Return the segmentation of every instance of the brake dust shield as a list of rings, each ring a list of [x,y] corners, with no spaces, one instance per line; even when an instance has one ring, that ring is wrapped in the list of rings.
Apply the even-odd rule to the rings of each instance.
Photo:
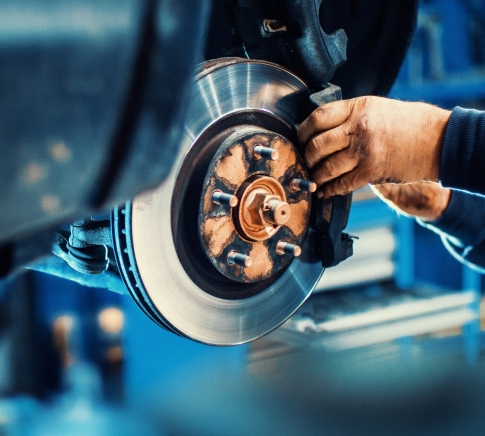
[[[295,137],[295,125],[311,92],[304,83],[290,72],[276,65],[262,61],[228,58],[204,63],[193,84],[184,137],[177,160],[167,180],[159,187],[138,197],[113,212],[113,238],[120,272],[133,298],[151,319],[168,330],[200,342],[215,345],[237,345],[257,338],[276,328],[295,312],[310,294],[323,272],[321,262],[314,253],[315,233],[309,226],[312,192],[316,187],[311,181]]]

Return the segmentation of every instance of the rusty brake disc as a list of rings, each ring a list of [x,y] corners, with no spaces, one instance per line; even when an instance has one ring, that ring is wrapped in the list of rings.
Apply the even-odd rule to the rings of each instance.
[[[295,128],[302,106],[311,92],[303,81],[282,67],[263,61],[229,58],[203,64],[194,82],[180,153],[169,177],[160,187],[137,197],[114,213],[114,238],[121,272],[132,295],[142,309],[158,324],[176,333],[204,343],[216,345],[235,345],[253,340],[276,328],[295,312],[310,294],[323,272],[320,259],[314,254],[315,234],[309,226],[312,184],[295,137]]]

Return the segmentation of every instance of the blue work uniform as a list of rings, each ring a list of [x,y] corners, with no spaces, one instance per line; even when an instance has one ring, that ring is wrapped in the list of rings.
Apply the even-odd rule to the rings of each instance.
[[[449,205],[441,217],[435,221],[425,222],[418,220],[421,224],[440,234],[444,244],[454,257],[475,269],[485,274],[485,112],[456,107],[453,111],[448,122],[445,132],[441,157],[440,178],[442,186],[451,188],[452,192]]]

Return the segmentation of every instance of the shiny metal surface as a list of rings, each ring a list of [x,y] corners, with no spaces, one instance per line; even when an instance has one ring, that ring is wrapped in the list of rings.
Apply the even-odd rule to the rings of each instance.
[[[189,338],[205,343],[217,345],[233,345],[243,343],[264,335],[278,326],[294,313],[310,294],[323,272],[320,262],[312,254],[313,241],[311,230],[307,235],[300,254],[278,280],[257,295],[240,299],[224,299],[213,296],[199,288],[186,273],[178,257],[174,243],[171,213],[177,213],[177,198],[172,199],[179,170],[187,153],[202,133],[219,120],[239,111],[251,110],[273,114],[291,126],[295,124],[298,109],[292,97],[310,94],[306,85],[291,73],[275,65],[256,61],[246,61],[220,67],[197,79],[193,86],[191,103],[185,126],[186,133],[181,146],[177,162],[165,183],[157,189],[139,196],[132,203],[131,239],[138,272],[142,282],[140,289],[146,304],[159,316],[161,321]]]

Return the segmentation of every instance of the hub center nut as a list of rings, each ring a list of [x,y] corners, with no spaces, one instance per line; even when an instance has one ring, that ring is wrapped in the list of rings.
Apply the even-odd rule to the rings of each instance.
[[[291,211],[289,205],[285,202],[281,200],[278,196],[273,196],[267,195],[261,209],[263,216],[263,221],[275,225],[283,225],[287,223],[291,216]]]
[[[251,177],[244,182],[238,191],[239,205],[234,211],[234,218],[237,230],[242,237],[250,241],[262,241],[267,239],[274,235],[282,225],[286,224],[291,219],[291,210],[289,205],[286,201],[286,195],[284,189],[278,181],[272,177],[260,175],[256,175]]]

